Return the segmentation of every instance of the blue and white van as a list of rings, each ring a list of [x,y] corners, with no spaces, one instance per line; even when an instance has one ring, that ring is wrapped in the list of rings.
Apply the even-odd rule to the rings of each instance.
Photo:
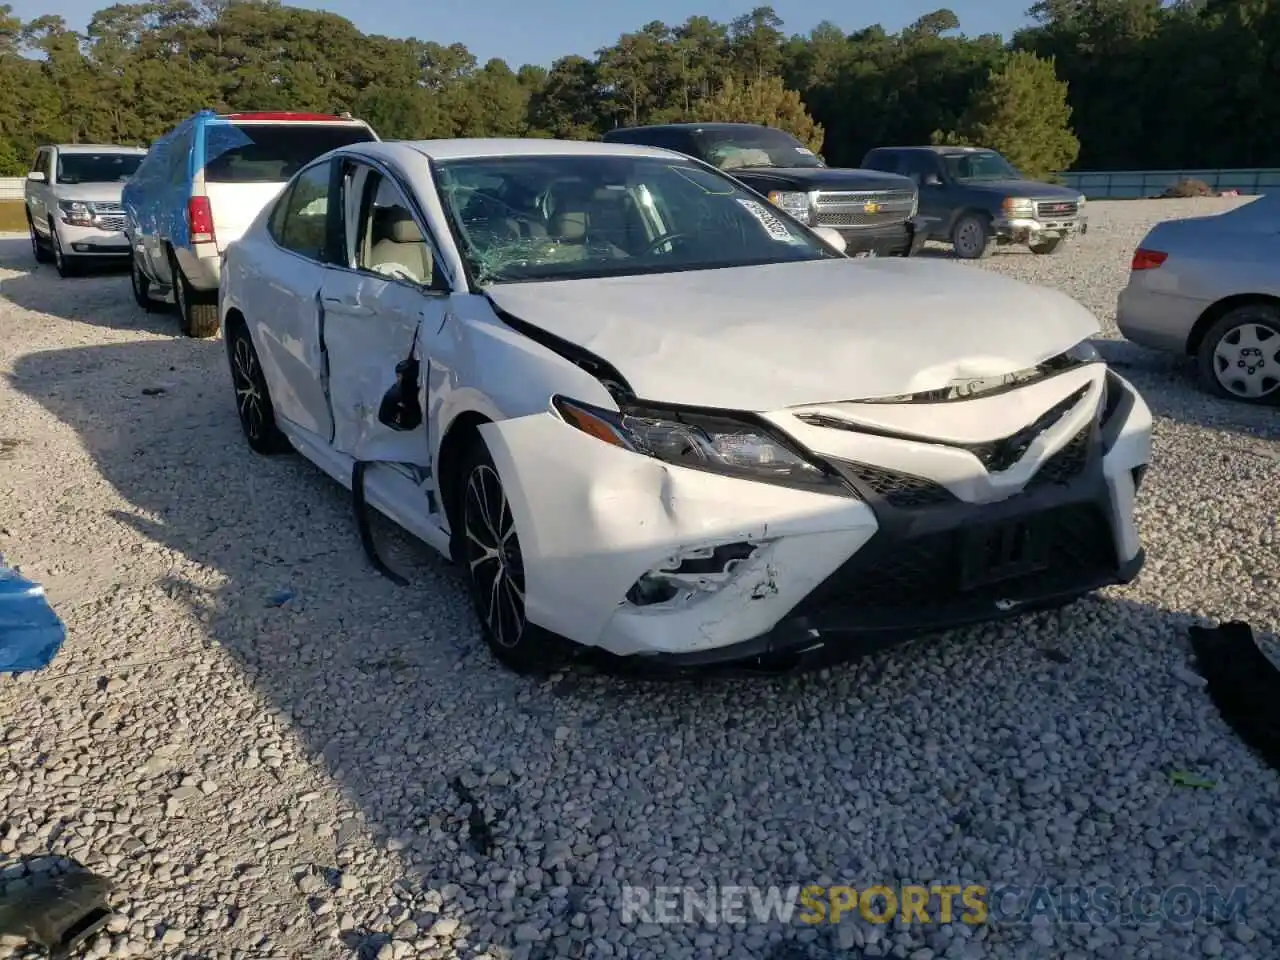
[[[367,123],[347,115],[277,112],[219,114],[206,110],[189,118],[151,146],[144,160],[124,187],[125,232],[132,251],[132,277],[135,300],[149,310],[155,297],[177,303],[183,335],[197,337],[214,336],[218,330],[217,298],[222,250],[235,241],[299,168],[320,155],[338,147],[380,139]]]

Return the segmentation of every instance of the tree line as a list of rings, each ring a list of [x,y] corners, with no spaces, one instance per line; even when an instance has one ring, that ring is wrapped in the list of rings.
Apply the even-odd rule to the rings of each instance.
[[[1007,39],[997,35],[965,36],[953,11],[940,9],[894,34],[875,24],[850,33],[827,21],[803,35],[789,35],[772,7],[760,6],[725,24],[697,15],[676,26],[653,21],[590,56],[566,55],[547,67],[478,61],[463,45],[364,34],[343,17],[264,0],[159,0],[98,10],[82,34],[55,15],[22,22],[0,4],[0,175],[24,174],[41,142],[147,143],[198,109],[349,112],[366,119],[387,139],[480,136],[596,137],[615,126],[693,119],[745,120],[782,126],[819,148],[832,165],[855,165],[872,146],[929,142],[975,142],[997,147],[1028,170],[1280,166],[1280,99],[1272,93],[1280,70],[1280,0],[1041,0],[1028,11],[1034,24]]]

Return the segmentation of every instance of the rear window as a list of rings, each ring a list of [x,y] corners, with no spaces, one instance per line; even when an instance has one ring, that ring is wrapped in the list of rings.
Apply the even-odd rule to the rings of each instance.
[[[206,129],[205,181],[215,183],[246,183],[285,182],[310,161],[332,149],[376,139],[364,125],[287,122],[275,124],[241,124],[225,123],[211,124]]]

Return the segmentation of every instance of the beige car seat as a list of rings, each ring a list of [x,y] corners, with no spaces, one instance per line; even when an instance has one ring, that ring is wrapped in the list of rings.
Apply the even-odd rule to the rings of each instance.
[[[408,279],[423,285],[429,285],[432,277],[432,264],[431,253],[417,224],[408,210],[400,205],[374,209],[369,252],[366,262],[369,270]]]

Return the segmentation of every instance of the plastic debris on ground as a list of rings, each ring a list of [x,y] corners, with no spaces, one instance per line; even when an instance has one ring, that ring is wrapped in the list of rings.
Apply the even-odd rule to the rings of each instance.
[[[66,872],[36,874],[17,890],[0,892],[0,936],[15,937],[32,946],[43,947],[51,958],[64,958],[105,926],[113,914],[110,901],[115,888],[110,880],[81,868]]]
[[[1241,621],[1230,621],[1215,627],[1191,626],[1189,631],[1198,671],[1207,680],[1207,692],[1223,718],[1236,734],[1272,768],[1280,771],[1280,671],[1257,643],[1250,625]]]
[[[36,671],[48,666],[60,650],[66,638],[66,627],[49,604],[42,586],[27,579],[16,569],[7,565],[0,556],[0,674]]]

